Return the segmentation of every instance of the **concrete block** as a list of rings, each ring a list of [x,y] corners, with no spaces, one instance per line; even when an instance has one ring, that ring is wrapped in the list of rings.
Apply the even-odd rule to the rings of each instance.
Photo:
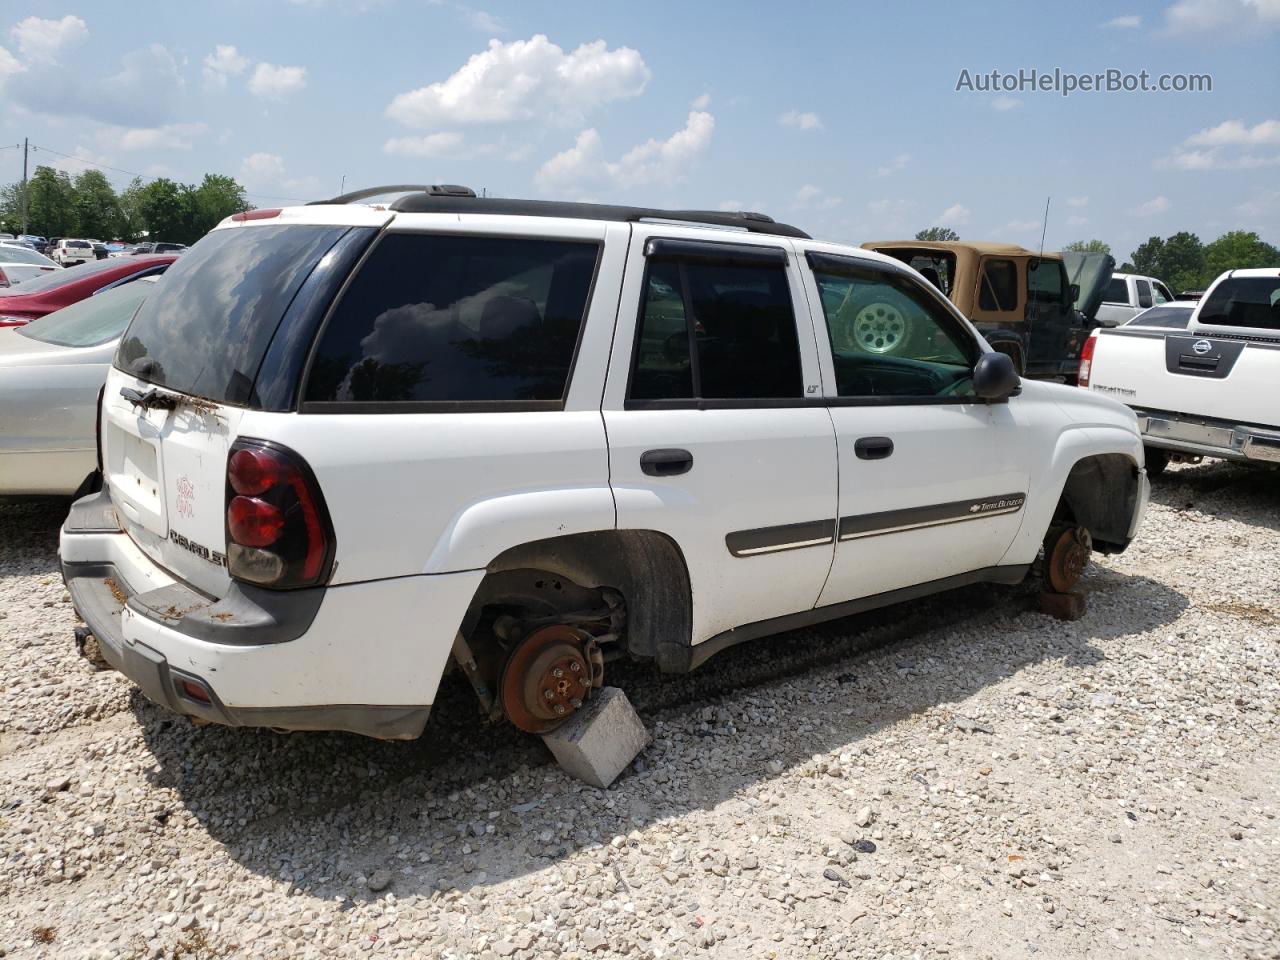
[[[1039,608],[1041,612],[1061,620],[1072,621],[1082,618],[1087,611],[1085,595],[1079,592],[1057,593],[1046,591],[1039,596]]]
[[[543,735],[543,739],[561,767],[569,774],[597,788],[607,788],[650,742],[649,734],[623,691],[618,688],[604,687],[594,693],[586,703],[564,724],[553,732]]]

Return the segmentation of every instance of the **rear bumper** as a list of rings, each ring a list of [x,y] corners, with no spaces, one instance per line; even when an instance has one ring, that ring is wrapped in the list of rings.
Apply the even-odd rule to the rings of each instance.
[[[1136,415],[1144,443],[1152,447],[1195,456],[1207,456],[1239,461],[1280,464],[1280,429],[1244,425],[1159,411],[1139,411]]]
[[[177,581],[147,557],[119,527],[108,497],[102,493],[78,501],[62,530],[60,549],[64,579],[74,604],[107,662],[135,682],[148,698],[173,712],[231,726],[261,726],[294,730],[342,730],[384,739],[412,739],[422,733],[457,630],[484,571],[414,576],[321,589],[312,610],[306,624],[281,623],[277,610],[266,634],[245,630],[254,613],[243,605],[202,617],[221,603]]]

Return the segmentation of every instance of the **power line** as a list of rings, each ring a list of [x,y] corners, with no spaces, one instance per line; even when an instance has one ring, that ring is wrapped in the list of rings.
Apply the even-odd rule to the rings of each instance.
[[[68,154],[46,147],[31,144],[31,151],[43,151],[60,157],[87,165],[137,178],[149,182],[153,182],[161,178],[150,176],[101,163],[82,157]],[[299,203],[308,203],[304,199],[292,197],[265,195],[244,191],[246,196],[267,200],[281,200]],[[20,149],[22,145],[18,144],[16,148]]]

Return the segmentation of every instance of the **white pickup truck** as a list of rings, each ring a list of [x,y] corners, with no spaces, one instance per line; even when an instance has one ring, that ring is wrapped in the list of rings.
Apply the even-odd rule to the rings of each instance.
[[[1147,450],[1146,463],[1149,474],[1159,473],[1171,459],[1184,460],[1208,456],[1246,462],[1280,465],[1280,268],[1230,270],[1217,279],[1194,310],[1185,333],[1135,325],[1094,331],[1082,352],[1079,386],[1122,400],[1135,410]]]
[[[1113,273],[1103,294],[1102,301],[1096,313],[1097,322],[1104,327],[1113,327],[1121,325],[1145,310],[1175,300],[1174,296],[1164,284],[1156,278],[1124,273]]]

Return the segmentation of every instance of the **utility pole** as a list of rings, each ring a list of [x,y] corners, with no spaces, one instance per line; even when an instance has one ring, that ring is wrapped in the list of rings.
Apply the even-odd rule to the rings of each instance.
[[[28,138],[24,138],[24,143],[22,188],[21,205],[22,235],[26,236],[28,229],[28,151],[29,147]]]

